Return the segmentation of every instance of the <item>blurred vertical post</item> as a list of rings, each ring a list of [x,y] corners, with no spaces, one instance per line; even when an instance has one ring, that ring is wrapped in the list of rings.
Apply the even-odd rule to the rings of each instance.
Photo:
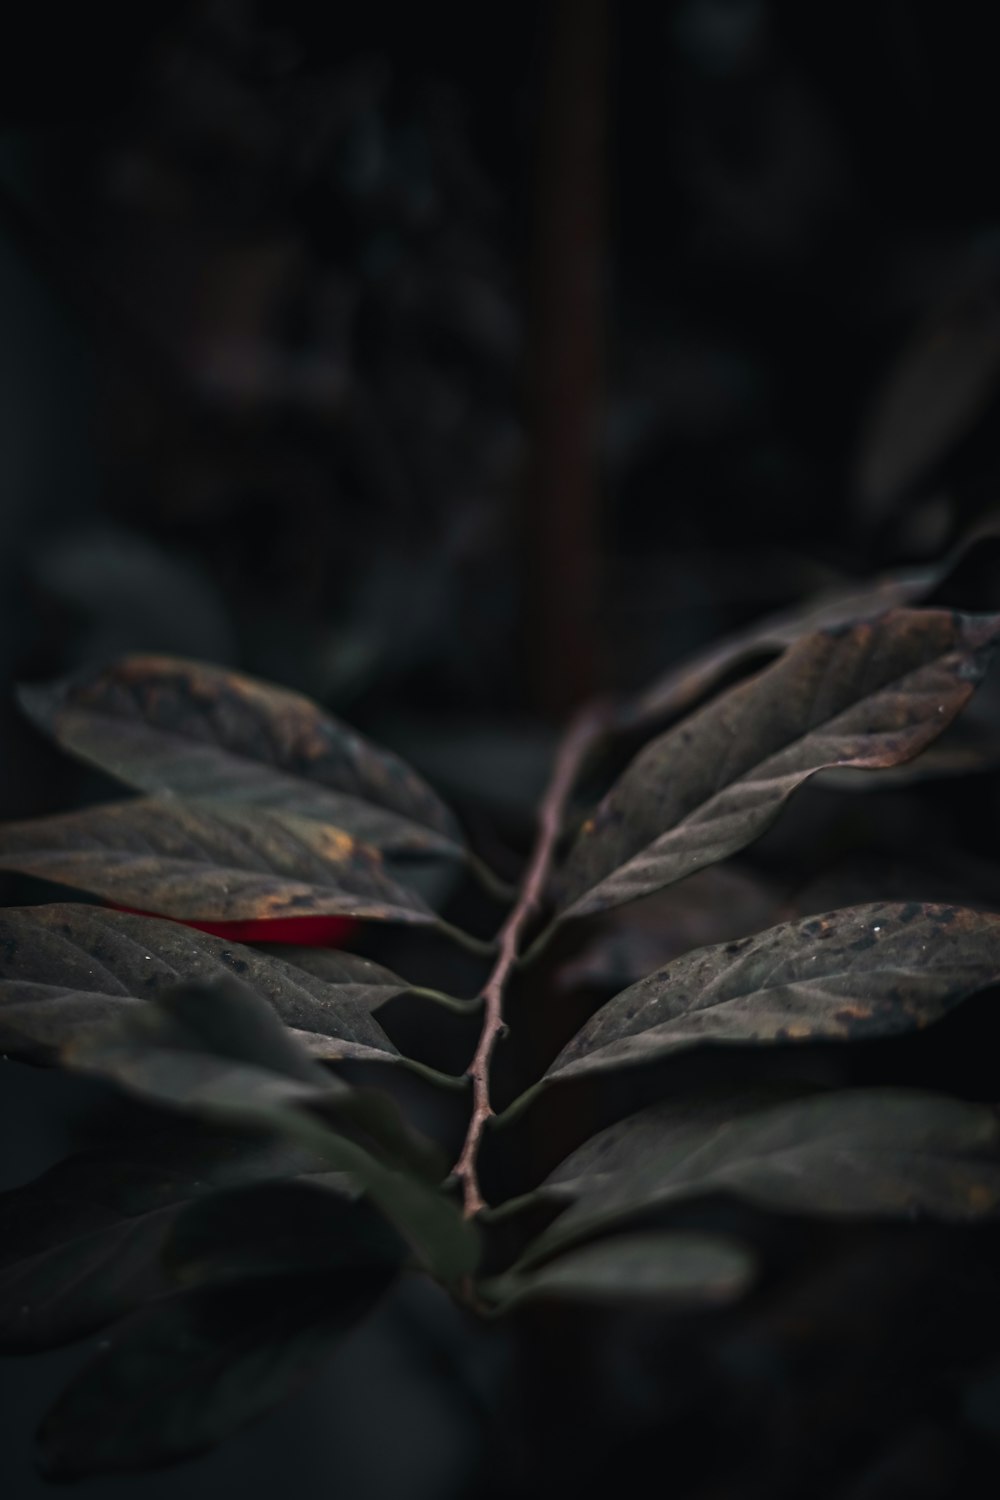
[[[599,628],[600,485],[599,462],[603,396],[605,191],[607,114],[607,0],[550,0],[538,143],[528,380],[530,448],[524,498],[525,668],[533,707],[547,717],[561,716],[597,689],[601,675]]]

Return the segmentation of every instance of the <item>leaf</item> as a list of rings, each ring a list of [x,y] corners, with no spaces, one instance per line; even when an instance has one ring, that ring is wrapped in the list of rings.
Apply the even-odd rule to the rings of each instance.
[[[545,1076],[551,1080],[645,1063],[697,1045],[864,1039],[898,1034],[930,1024],[975,991],[1000,979],[1000,915],[917,901],[857,906],[778,925],[756,936],[692,951],[622,992],[600,1009],[562,1051]]]
[[[524,1301],[547,1299],[623,1304],[635,1301],[665,1303],[671,1311],[687,1311],[723,1305],[746,1291],[754,1275],[753,1261],[744,1249],[728,1239],[682,1231],[626,1235],[606,1239],[566,1254],[529,1273],[512,1272],[483,1284],[483,1294],[505,1311]]]
[[[761,655],[783,652],[803,636],[815,631],[853,624],[889,609],[919,602],[953,566],[950,557],[947,562],[888,572],[871,580],[844,584],[752,623],[680,662],[624,705],[618,720],[620,728],[639,728],[688,710],[734,668]]]
[[[165,1248],[166,1264],[173,1278],[188,1285],[324,1270],[333,1276],[371,1266],[400,1267],[405,1257],[405,1244],[369,1205],[304,1180],[271,1182],[218,1193],[186,1208],[174,1219]]]
[[[766,830],[796,787],[818,771],[839,766],[876,768],[905,762],[934,740],[961,709],[985,671],[1000,629],[996,616],[966,616],[939,610],[900,610],[849,628],[824,630],[801,640],[764,672],[724,694],[643,749],[580,832],[566,860],[559,884],[560,920],[596,913],[654,891],[738,851]]]
[[[884,1218],[924,1215],[960,1224],[995,1215],[1000,1207],[1000,1124],[994,1109],[916,1090],[873,1088],[822,1093],[761,1108],[737,1098],[673,1102],[643,1111],[599,1134],[570,1156],[539,1190],[540,1196],[575,1200],[529,1248],[526,1263],[544,1257],[562,1246],[648,1211],[707,1194],[732,1193],[765,1209],[794,1214]]]
[[[908,568],[890,570],[869,580],[849,581],[758,620],[680,662],[623,705],[616,716],[617,727],[626,730],[655,726],[659,721],[690,709],[733,669],[759,656],[782,652],[806,634],[819,630],[851,625],[891,609],[916,604],[930,596],[979,549],[995,543],[997,522],[992,515],[963,536],[943,560]]]
[[[693,949],[712,942],[731,941],[756,931],[780,914],[779,894],[758,877],[729,865],[707,867],[684,882],[623,907],[613,908],[590,925],[582,948],[558,973],[561,988],[585,987],[611,990],[628,985]]]
[[[254,991],[231,979],[213,984],[189,984],[160,995],[155,1003],[125,1011],[115,1022],[89,1029],[62,1051],[65,1064],[110,1078],[131,1092],[215,1123],[278,1131],[289,1141],[316,1152],[331,1170],[349,1173],[412,1246],[423,1265],[448,1285],[472,1272],[478,1254],[475,1228],[464,1222],[456,1205],[425,1178],[440,1179],[444,1169],[438,1150],[408,1126],[391,1097],[377,1090],[352,1088],[319,1066]],[[346,1124],[360,1140],[339,1133]]]
[[[73,753],[140,791],[271,809],[328,823],[343,829],[362,842],[392,853],[458,853],[462,842],[455,819],[424,781],[393,754],[376,746],[301,695],[222,668],[170,657],[135,655],[44,687],[21,689],[21,704],[35,724]]]
[[[256,950],[336,988],[338,996],[349,1002],[360,1004],[372,1012],[395,997],[408,991],[410,987],[407,982],[385,967],[362,956],[332,948],[312,947],[289,944],[271,945],[261,943]]]
[[[183,921],[259,921],[339,915],[402,923],[435,924],[436,918],[419,896],[387,875],[378,852],[357,843],[348,833],[321,823],[263,809],[217,808],[146,798],[0,826],[0,867],[88,891],[116,904]]]
[[[356,964],[365,962],[341,955],[344,986],[331,976],[324,981],[300,967],[170,922],[80,904],[0,909],[0,1049],[38,1061],[60,1050],[69,1041],[149,1000],[155,1000],[182,981],[206,981],[233,976],[268,1003],[313,1055],[328,1062],[350,1057],[389,1062],[397,1057],[393,1044],[371,1016],[372,998]],[[377,971],[377,994],[383,994],[382,971]]]
[[[172,1132],[69,1158],[26,1185],[0,1195],[0,1350],[21,1352],[52,1347],[86,1336],[169,1289],[162,1261],[164,1245],[184,1205],[223,1188],[322,1170],[323,1162],[315,1154],[267,1137],[175,1125]],[[349,1179],[327,1172],[318,1179],[327,1190],[349,1191]]]
[[[82,1370],[47,1416],[40,1433],[42,1467],[48,1478],[71,1479],[104,1472],[136,1470],[203,1452],[253,1420],[298,1387],[326,1357],[338,1339],[370,1311],[389,1286],[392,1272],[383,1267],[347,1274],[268,1278],[193,1290],[153,1304],[112,1337],[110,1348]]]

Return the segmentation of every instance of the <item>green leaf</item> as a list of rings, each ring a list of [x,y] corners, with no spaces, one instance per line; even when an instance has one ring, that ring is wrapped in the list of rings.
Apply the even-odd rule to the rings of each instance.
[[[314,1173],[313,1181],[342,1194],[352,1191],[348,1177],[322,1171],[323,1158],[278,1139],[177,1124],[170,1132],[69,1158],[27,1185],[0,1195],[0,1350],[23,1352],[57,1346],[90,1334],[169,1289],[163,1264],[164,1246],[181,1210],[191,1201],[240,1184]]]
[[[0,909],[0,1049],[38,1061],[58,1052],[67,1042],[149,1000],[155,1000],[182,981],[206,981],[234,977],[268,1003],[313,1056],[332,1062],[346,1057],[392,1062],[397,1056],[394,1046],[370,1014],[371,998],[353,963],[343,954],[346,983],[320,979],[300,967],[172,922],[101,909],[82,904]],[[385,990],[381,971],[374,976],[380,1000]]]
[[[941,610],[900,610],[849,628],[823,630],[801,640],[768,669],[724,694],[642,750],[579,833],[558,880],[561,919],[599,912],[668,885],[741,849],[766,830],[794,790],[815,772],[840,766],[879,768],[908,761],[934,740],[962,708],[985,671],[1000,630],[997,617],[964,616]]]
[[[556,1079],[648,1062],[697,1045],[864,1039],[902,1033],[937,1020],[970,994],[1000,979],[1000,916],[944,905],[909,902],[857,906],[776,926],[753,937],[693,951],[623,991],[597,1012],[558,1056],[545,1077]]]
[[[324,1271],[333,1276],[371,1266],[400,1266],[405,1258],[405,1243],[369,1205],[304,1180],[274,1182],[217,1193],[189,1207],[174,1218],[165,1247],[165,1263],[174,1279],[188,1285],[265,1276]]]
[[[109,1348],[80,1373],[47,1416],[40,1433],[42,1468],[49,1479],[74,1479],[104,1472],[137,1470],[200,1453],[252,1421],[298,1387],[320,1365],[339,1339],[374,1307],[391,1282],[392,1271],[379,1267],[345,1274],[278,1277],[200,1288],[161,1301],[140,1313],[112,1337]]]
[[[732,1240],[684,1231],[632,1234],[605,1239],[568,1253],[529,1273],[512,1272],[482,1284],[481,1292],[503,1312],[524,1301],[550,1299],[618,1304],[636,1301],[665,1303],[670,1310],[689,1311],[722,1305],[741,1295],[753,1281],[754,1263],[746,1251]]]
[[[1000,1123],[993,1109],[918,1090],[874,1088],[818,1094],[757,1109],[755,1100],[720,1099],[673,1102],[648,1109],[604,1131],[571,1155],[539,1190],[539,1196],[573,1202],[529,1248],[528,1263],[642,1213],[706,1194],[732,1193],[766,1209],[793,1214],[886,1218],[924,1215],[960,1224],[995,1215],[1000,1207]]]
[[[425,1178],[444,1174],[439,1152],[407,1125],[391,1097],[376,1090],[353,1089],[324,1070],[296,1042],[265,1002],[234,980],[185,986],[161,995],[154,1004],[130,1009],[115,1022],[90,1029],[63,1050],[66,1065],[107,1077],[140,1096],[214,1122],[278,1131],[289,1141],[316,1152],[331,1170],[349,1173],[413,1247],[423,1265],[448,1285],[471,1272],[479,1253],[476,1232],[463,1219],[456,1205]],[[338,1133],[344,1125],[360,1135],[360,1141]]]
[[[388,875],[377,852],[330,825],[261,808],[211,807],[205,804],[137,799],[0,827],[0,867],[74,887],[120,905],[184,921],[257,921],[337,915],[400,923],[433,925],[437,920],[419,895]]]
[[[362,1005],[372,1013],[398,995],[409,992],[412,987],[403,979],[385,967],[367,958],[335,948],[319,947],[305,947],[293,944],[255,944],[252,950],[309,974],[335,988],[339,998]]]
[[[300,694],[231,671],[187,660],[137,654],[48,686],[22,689],[21,703],[34,722],[68,750],[140,791],[272,809],[319,820],[343,829],[360,841],[392,853],[459,853],[462,840],[454,817],[421,778],[394,755],[374,745]]]

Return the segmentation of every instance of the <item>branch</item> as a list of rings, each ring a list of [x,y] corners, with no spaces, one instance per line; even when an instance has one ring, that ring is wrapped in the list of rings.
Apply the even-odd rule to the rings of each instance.
[[[467,1073],[473,1085],[473,1104],[465,1141],[452,1175],[461,1182],[465,1217],[472,1218],[486,1205],[480,1190],[478,1176],[478,1154],[486,1124],[494,1113],[490,1099],[490,1067],[496,1043],[507,1027],[502,1014],[506,987],[518,959],[524,932],[541,907],[568,800],[588,751],[603,728],[607,713],[604,704],[591,704],[573,720],[561,744],[550,781],[540,807],[537,839],[516,902],[497,937],[498,956],[480,996],[484,1007],[483,1025],[477,1048]]]

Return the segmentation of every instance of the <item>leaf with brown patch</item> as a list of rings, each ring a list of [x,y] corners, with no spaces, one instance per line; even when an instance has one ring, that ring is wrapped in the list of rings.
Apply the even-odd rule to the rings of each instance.
[[[1000,1208],[1000,1123],[993,1109],[918,1090],[875,1088],[821,1093],[760,1108],[740,1109],[740,1099],[685,1100],[653,1106],[601,1133],[568,1157],[537,1193],[571,1204],[530,1247],[524,1262],[533,1263],[567,1245],[645,1213],[708,1194],[730,1193],[771,1211],[806,1215],[866,1218],[912,1217],[915,1213],[961,1224],[995,1216]]]
[[[226,807],[152,799],[136,799],[0,827],[0,867],[67,885],[128,908],[185,921],[260,921],[340,915],[373,920],[433,925],[437,920],[420,896],[387,874],[378,851],[357,843],[349,834],[319,822],[260,808]]]
[[[621,707],[615,721],[620,729],[652,728],[666,718],[688,711],[731,670],[758,657],[780,653],[810,632],[850,625],[890,609],[915,605],[936,593],[939,586],[979,551],[996,545],[998,521],[992,515],[961,538],[944,560],[891,571],[861,582],[848,581],[760,619],[681,661]]]
[[[21,703],[33,722],[74,754],[138,790],[276,810],[329,823],[386,852],[458,855],[463,847],[460,831],[452,814],[423,779],[391,753],[375,745],[300,694],[223,668],[175,658],[135,655],[47,686],[22,689]]]
[[[149,1000],[155,1000],[182,981],[209,981],[234,976],[269,1004],[313,1056],[330,1062],[348,1057],[393,1062],[399,1055],[371,1014],[370,998],[353,971],[343,987],[275,957],[169,922],[80,904],[0,909],[0,1048],[6,1052],[42,1061],[58,1053],[67,1042]],[[338,955],[352,971],[348,955]],[[380,998],[385,990],[380,981],[376,987]]]
[[[770,668],[724,694],[643,749],[580,832],[564,864],[559,883],[560,919],[588,915],[645,895],[738,851],[765,831],[793,791],[815,772],[845,765],[875,769],[909,761],[936,738],[962,708],[985,671],[1000,631],[996,616],[965,616],[939,610],[899,610],[850,628],[822,630],[798,642]]]
[[[1000,915],[949,906],[911,902],[862,905],[779,925],[750,938],[694,950],[631,986],[602,1007],[562,1051],[545,1076],[557,1079],[644,1063],[699,1045],[857,1040],[904,1033],[938,1019],[975,991],[1000,980]]]

